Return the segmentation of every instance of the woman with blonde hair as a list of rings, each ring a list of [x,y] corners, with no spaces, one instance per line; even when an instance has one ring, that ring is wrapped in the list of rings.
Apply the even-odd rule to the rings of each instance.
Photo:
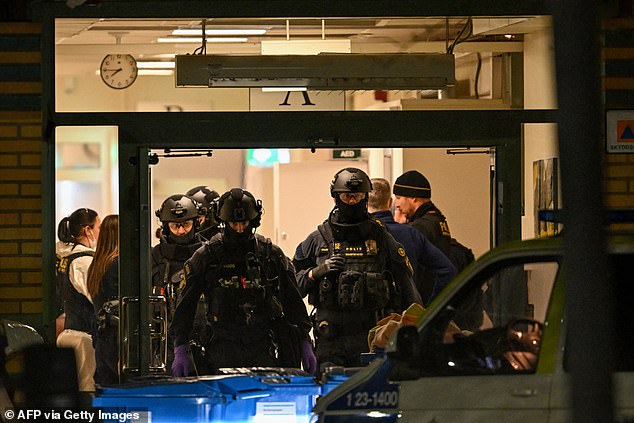
[[[63,329],[57,338],[57,346],[61,348],[72,348],[75,353],[79,390],[84,391],[94,391],[94,382],[95,358],[91,335],[95,324],[95,318],[92,303],[92,298],[88,292],[86,280],[88,269],[93,259],[94,250],[99,236],[101,221],[96,211],[86,208],[81,208],[61,220],[58,227],[58,237],[60,241],[56,243],[57,267],[58,276],[63,274],[64,278],[59,279],[58,295],[59,305],[63,310],[63,314],[58,317],[57,321],[63,324]]]
[[[119,215],[107,215],[101,225],[101,231],[93,261],[88,271],[88,290],[93,300],[94,312],[97,318],[97,326],[93,336],[93,344],[95,348],[96,364],[96,369],[94,377],[95,381],[100,384],[109,384],[118,383],[118,321],[116,317],[118,309],[118,274],[119,252]]]

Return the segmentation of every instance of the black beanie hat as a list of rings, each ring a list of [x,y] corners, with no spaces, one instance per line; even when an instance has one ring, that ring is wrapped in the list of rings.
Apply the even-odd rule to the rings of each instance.
[[[393,188],[393,194],[401,196],[408,197],[431,198],[431,189],[430,184],[426,177],[416,170],[410,170],[398,177],[395,182]]]

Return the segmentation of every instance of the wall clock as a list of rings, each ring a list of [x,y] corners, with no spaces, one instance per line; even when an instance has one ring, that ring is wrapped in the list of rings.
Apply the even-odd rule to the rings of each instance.
[[[101,78],[106,85],[114,89],[124,89],[132,85],[135,81],[138,75],[137,63],[133,56],[128,54],[108,54],[103,59],[100,66],[100,72]]]

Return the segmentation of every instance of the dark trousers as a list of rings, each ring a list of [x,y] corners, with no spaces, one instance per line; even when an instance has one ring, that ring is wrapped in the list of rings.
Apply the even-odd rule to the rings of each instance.
[[[320,369],[325,365],[332,365],[348,367],[357,367],[362,365],[360,358],[361,353],[369,352],[368,343],[368,336],[367,331],[354,334],[329,337],[317,337],[316,342],[316,355]]]
[[[119,383],[118,368],[118,333],[117,335],[118,328],[116,327],[107,327],[98,331],[94,336],[93,342],[95,350],[96,367],[94,379],[97,384],[107,385]]]

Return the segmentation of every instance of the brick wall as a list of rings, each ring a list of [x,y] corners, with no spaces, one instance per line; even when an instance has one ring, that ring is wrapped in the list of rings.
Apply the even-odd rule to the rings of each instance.
[[[39,44],[40,26],[34,23],[22,22],[0,22],[0,317],[14,318],[39,327],[42,310],[42,202],[41,191],[42,169],[41,105],[40,59]]]
[[[634,110],[634,17],[608,19],[603,22],[603,55],[604,99],[606,110]],[[618,154],[606,154],[604,161],[604,175],[605,203],[607,207],[634,208],[634,154]]]

